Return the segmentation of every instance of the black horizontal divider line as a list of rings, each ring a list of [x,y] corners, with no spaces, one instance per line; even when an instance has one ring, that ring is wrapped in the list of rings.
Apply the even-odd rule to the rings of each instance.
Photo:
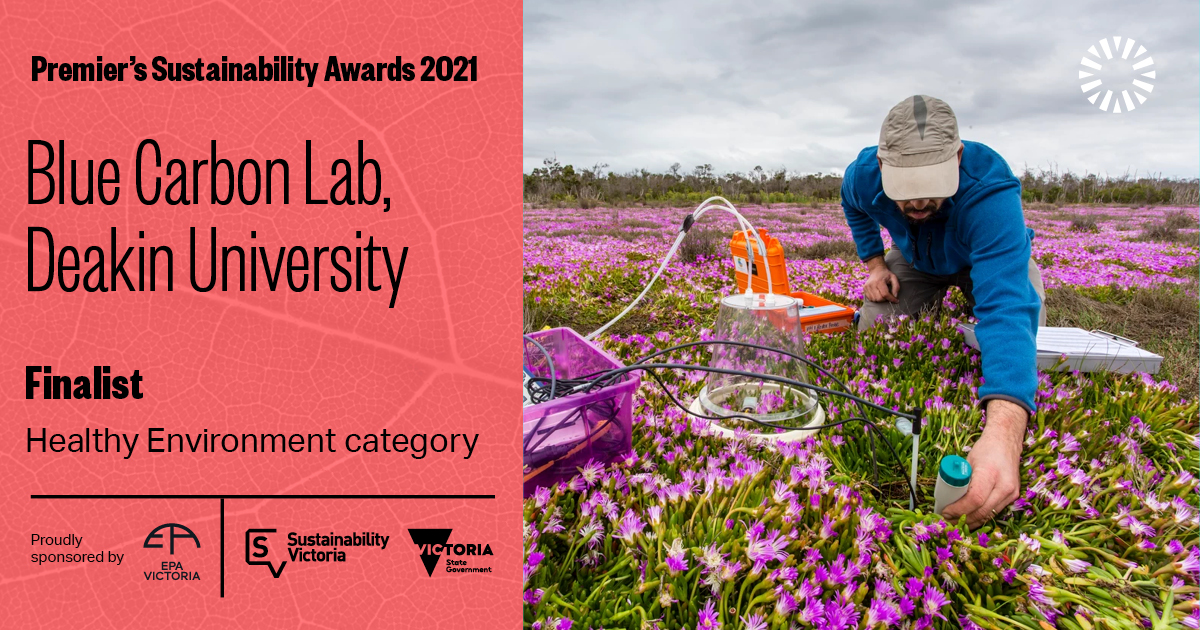
[[[495,494],[30,494],[31,499],[254,499],[258,500],[267,499],[438,499],[496,499]]]
[[[220,499],[221,568],[220,575],[220,597],[225,598],[225,534],[224,530],[225,499],[251,499],[256,500],[279,499],[448,499],[496,499],[495,495],[477,494],[31,494],[30,499]]]

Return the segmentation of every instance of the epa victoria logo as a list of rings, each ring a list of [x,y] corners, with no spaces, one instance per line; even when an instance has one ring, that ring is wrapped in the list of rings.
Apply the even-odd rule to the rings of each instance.
[[[492,566],[476,566],[481,560],[481,556],[494,556],[489,544],[467,543],[449,543],[452,529],[415,529],[409,528],[410,539],[418,548],[423,565],[428,575],[432,576],[442,555],[447,555],[445,573],[492,573]]]
[[[143,544],[144,549],[169,549],[169,556],[176,556],[176,540],[190,541],[197,548],[201,547],[198,536],[188,527],[178,523],[167,523],[154,528],[147,536]],[[164,561],[157,561],[150,571],[143,571],[144,576],[147,581],[197,581],[201,579],[199,571],[186,570],[181,559],[172,558]],[[188,546],[182,542],[180,546],[181,551]]]

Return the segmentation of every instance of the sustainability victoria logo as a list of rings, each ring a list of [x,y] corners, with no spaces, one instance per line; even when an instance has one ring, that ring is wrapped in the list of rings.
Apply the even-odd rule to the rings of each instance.
[[[252,528],[245,531],[245,563],[251,566],[266,566],[274,578],[280,578],[288,562],[317,563],[344,563],[348,561],[348,554],[353,555],[363,548],[378,548],[381,552],[387,548],[390,536],[378,532],[368,531],[344,533],[320,532],[305,534],[292,531],[287,534],[287,559],[279,561],[277,566],[270,558],[272,534],[276,534],[278,530],[274,528]]]
[[[428,575],[432,576],[442,555],[447,555],[445,573],[492,573],[492,566],[474,566],[482,556],[494,556],[489,544],[469,543],[448,543],[453,529],[417,529],[409,528],[409,533],[413,544],[417,546],[422,563]]]

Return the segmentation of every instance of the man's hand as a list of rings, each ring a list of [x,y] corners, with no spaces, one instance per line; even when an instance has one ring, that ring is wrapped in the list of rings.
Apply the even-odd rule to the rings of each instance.
[[[972,476],[968,493],[943,510],[943,517],[949,521],[956,520],[965,513],[970,528],[976,528],[997,515],[1019,496],[1020,484],[1019,466],[1023,440],[1028,414],[1020,405],[1001,399],[991,399],[987,405],[987,422],[982,434],[969,453],[967,459],[972,468]]]
[[[900,284],[897,277],[890,271],[884,261],[883,256],[877,256],[866,261],[870,271],[869,276],[864,286],[863,292],[866,299],[875,302],[888,301],[892,303],[897,303]]]

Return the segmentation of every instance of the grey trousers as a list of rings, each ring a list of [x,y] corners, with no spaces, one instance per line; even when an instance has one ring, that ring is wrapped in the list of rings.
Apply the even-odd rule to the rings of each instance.
[[[897,276],[900,285],[898,303],[864,301],[860,311],[858,328],[861,332],[871,327],[879,317],[903,314],[914,316],[923,311],[940,309],[946,290],[951,286],[958,286],[968,301],[967,307],[969,314],[975,305],[972,289],[972,282],[968,268],[955,274],[945,275],[926,274],[913,268],[898,250],[890,249],[883,259],[890,271]],[[1039,328],[1046,324],[1045,292],[1039,269],[1031,257],[1028,268],[1029,279],[1041,300],[1041,309],[1039,315]]]

